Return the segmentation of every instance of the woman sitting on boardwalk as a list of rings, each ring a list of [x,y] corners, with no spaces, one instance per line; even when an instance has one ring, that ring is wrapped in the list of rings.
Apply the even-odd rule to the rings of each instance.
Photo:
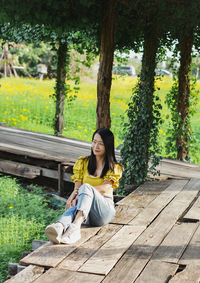
[[[92,226],[101,226],[110,222],[115,217],[115,211],[113,199],[113,189],[118,187],[119,181],[122,174],[122,168],[116,161],[114,149],[114,134],[108,129],[102,128],[95,131],[92,138],[91,156],[85,157],[80,157],[75,164],[73,170],[74,175],[72,177],[73,182],[75,183],[74,190],[68,199],[66,205],[66,210],[56,223],[54,223],[46,227],[45,233],[50,240],[55,243],[61,243],[70,244],[78,241],[81,237],[80,227],[83,222]]]

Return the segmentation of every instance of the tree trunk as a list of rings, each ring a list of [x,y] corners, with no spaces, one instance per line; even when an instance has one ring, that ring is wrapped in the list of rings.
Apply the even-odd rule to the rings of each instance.
[[[56,101],[56,111],[55,115],[54,134],[57,135],[62,135],[64,118],[64,108],[65,94],[66,86],[65,81],[66,77],[66,73],[67,53],[67,44],[65,43],[61,43],[60,41],[59,46],[57,54],[58,53],[57,73],[56,84],[56,95],[55,93]]]
[[[112,80],[112,69],[113,65],[114,47],[114,34],[115,18],[116,4],[116,0],[105,0],[104,11],[104,15],[102,23],[101,36],[100,59],[100,63],[98,72],[97,87],[97,97],[96,120],[96,127],[99,128],[105,127],[106,128],[111,128],[110,107],[110,92]]]
[[[184,33],[179,43],[180,47],[180,53],[181,57],[180,61],[179,78],[178,101],[177,102],[177,113],[179,113],[180,117],[178,128],[178,135],[176,140],[177,150],[177,160],[183,160],[188,158],[189,152],[188,142],[189,130],[189,107],[190,85],[190,74],[191,60],[191,56],[193,41],[193,30],[189,31],[191,32]]]
[[[142,65],[140,81],[140,89],[141,93],[140,104],[140,109],[138,110],[141,114],[141,125],[144,129],[142,138],[145,145],[145,152],[143,151],[142,153],[144,157],[143,160],[145,160],[145,167],[148,167],[149,155],[149,150],[150,138],[153,120],[153,106],[154,84],[154,80],[156,64],[156,56],[158,48],[158,44],[157,23],[147,24],[144,34],[144,49],[142,61]],[[142,117],[142,113],[145,113],[145,117]]]

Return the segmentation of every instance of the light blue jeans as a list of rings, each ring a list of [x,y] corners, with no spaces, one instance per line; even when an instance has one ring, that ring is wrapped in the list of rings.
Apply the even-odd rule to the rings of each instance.
[[[109,223],[115,216],[115,209],[113,200],[111,198],[105,197],[101,194],[93,187],[86,183],[79,188],[77,205],[70,208],[64,212],[58,220],[58,222],[61,222],[66,230],[66,229],[70,223],[74,220],[77,210],[79,210],[83,211],[83,215],[85,219],[85,223],[90,225],[93,226],[101,226]]]

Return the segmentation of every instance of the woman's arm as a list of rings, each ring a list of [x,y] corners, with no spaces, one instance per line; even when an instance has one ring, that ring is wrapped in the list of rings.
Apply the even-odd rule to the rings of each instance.
[[[106,193],[107,190],[111,188],[112,188],[113,182],[114,181],[107,181],[105,180],[101,185],[95,186],[93,187],[100,192],[102,194]]]
[[[82,182],[78,181],[76,181],[74,186],[74,190],[73,191],[67,200],[66,205],[66,209],[68,209],[73,206],[75,206],[78,198],[78,190],[82,184]]]

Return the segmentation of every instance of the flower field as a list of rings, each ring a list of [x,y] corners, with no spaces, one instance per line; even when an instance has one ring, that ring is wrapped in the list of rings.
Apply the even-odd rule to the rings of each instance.
[[[12,78],[2,78],[0,84],[0,122],[4,122],[7,126],[17,127],[34,131],[53,134],[53,121],[55,110],[55,104],[52,95],[54,92],[55,80],[47,80],[41,81],[34,79]],[[65,103],[64,120],[64,128],[63,135],[82,140],[91,140],[91,133],[95,130],[96,118],[96,82],[90,83],[86,81],[81,81],[79,92],[76,99],[69,104]],[[138,79],[130,77],[116,77],[113,78],[111,94],[111,113],[112,125],[111,129],[114,133],[116,138],[116,146],[122,143],[121,137],[122,127],[122,120],[125,115],[125,111],[131,95],[132,89],[135,85]],[[162,114],[163,123],[160,132],[160,144],[163,149],[166,137],[166,130],[167,124],[165,120],[166,116],[169,112],[164,102],[165,96],[172,84],[172,79],[169,77],[165,77],[161,80],[157,80],[156,84],[163,107]],[[192,123],[194,131],[196,137],[200,140],[200,97],[197,112],[192,118]],[[192,162],[200,163],[200,154],[195,153],[192,157]],[[200,88],[198,83],[198,88]],[[164,156],[164,148],[163,153]]]

